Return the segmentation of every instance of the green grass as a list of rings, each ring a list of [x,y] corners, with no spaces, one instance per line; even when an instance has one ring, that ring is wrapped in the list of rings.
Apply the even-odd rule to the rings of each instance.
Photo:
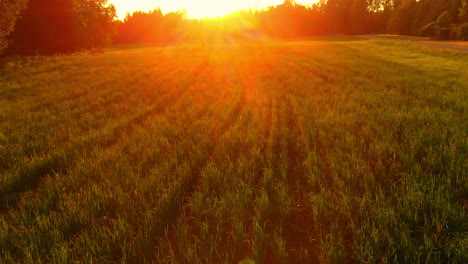
[[[374,34],[374,36],[375,36],[388,39],[401,40],[410,40],[419,41],[432,40],[428,37],[423,37],[407,35],[403,35],[385,34]]]
[[[0,263],[233,263],[254,261],[258,263],[421,263],[466,263],[468,259],[468,88],[468,55],[387,41],[340,37],[336,39],[231,46],[115,49],[98,55],[79,54],[68,56],[9,58],[3,60],[0,76]]]
[[[468,42],[466,41],[446,40],[431,40],[431,38],[427,37],[422,37],[405,35],[401,35],[383,34],[375,34],[373,35],[368,35],[371,37],[373,36],[381,38],[390,40],[417,41],[430,41],[434,43],[437,43],[446,45],[459,46],[468,47]]]
[[[448,43],[455,45],[468,47],[468,42],[466,41],[451,41]]]

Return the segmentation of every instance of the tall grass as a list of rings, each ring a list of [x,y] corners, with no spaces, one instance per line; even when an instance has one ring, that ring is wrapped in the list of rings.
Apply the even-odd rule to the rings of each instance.
[[[431,262],[467,263],[468,259],[468,162],[468,71],[467,54],[444,52],[382,40],[341,39],[331,41],[319,38],[308,42],[270,43],[237,46],[152,48],[110,50],[100,55],[77,54],[69,56],[13,58],[3,61],[0,77],[0,262],[19,263],[121,262],[126,263],[232,263],[252,259],[258,263]]]

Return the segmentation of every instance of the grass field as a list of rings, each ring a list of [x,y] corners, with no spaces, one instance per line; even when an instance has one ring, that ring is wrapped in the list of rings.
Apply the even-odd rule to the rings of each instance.
[[[371,35],[361,35],[361,37],[369,39],[381,39],[406,42],[406,44],[410,44],[410,43],[418,45],[427,46],[431,49],[435,48],[441,50],[451,49],[460,50],[468,53],[468,41],[441,40],[432,40],[428,37],[423,37],[403,35],[381,34],[373,34]]]
[[[468,54],[459,52],[440,51],[382,40],[336,37],[302,42],[268,43],[236,46],[111,49],[102,54],[4,59],[0,78],[0,263],[9,263],[233,263],[249,259],[259,263],[439,263],[468,263]]]
[[[468,41],[453,41],[455,42],[450,42],[450,43],[455,45],[468,47]]]
[[[403,35],[385,34],[374,34],[376,35],[371,35],[369,36],[374,36],[382,38],[397,40],[417,41],[429,41],[432,39],[428,37],[413,36],[409,35]]]

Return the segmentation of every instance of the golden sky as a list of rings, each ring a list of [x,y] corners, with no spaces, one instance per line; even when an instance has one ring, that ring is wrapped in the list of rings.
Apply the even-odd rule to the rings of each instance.
[[[200,18],[222,16],[237,10],[242,9],[257,8],[261,9],[266,7],[280,4],[284,2],[284,0],[109,0],[109,3],[113,4],[116,8],[119,19],[124,19],[127,12],[131,13],[135,11],[149,11],[160,7],[163,13],[180,10],[186,10],[187,14],[190,18]],[[307,5],[317,2],[319,0],[296,0],[296,3]]]

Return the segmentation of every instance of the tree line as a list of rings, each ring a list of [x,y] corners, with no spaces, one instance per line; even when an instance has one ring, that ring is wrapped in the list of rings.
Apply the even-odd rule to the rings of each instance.
[[[390,17],[388,24],[387,31],[391,33],[410,35],[420,35],[439,39],[443,40],[454,39],[468,40],[468,7],[468,0],[393,0],[395,6]]]
[[[123,21],[116,20],[116,9],[105,0],[2,0],[0,4],[0,50],[12,54],[35,54],[66,53],[81,50],[101,48],[111,44],[148,43],[163,45],[192,42],[203,43],[242,41],[249,41],[266,38],[290,39],[332,34],[352,34],[385,33],[426,36],[441,39],[459,39],[468,40],[468,0],[322,0],[311,6],[304,6],[289,0],[280,5],[261,10],[248,10],[238,11],[221,19],[206,19],[200,20],[188,19],[184,11],[164,14],[159,8],[148,12],[137,12],[127,15]]]
[[[79,50],[98,48],[111,44],[112,37],[115,32],[114,27],[116,12],[114,6],[107,4],[107,0],[2,0],[0,4],[0,27],[1,31],[0,38],[0,50],[12,54],[34,54],[67,53]]]

